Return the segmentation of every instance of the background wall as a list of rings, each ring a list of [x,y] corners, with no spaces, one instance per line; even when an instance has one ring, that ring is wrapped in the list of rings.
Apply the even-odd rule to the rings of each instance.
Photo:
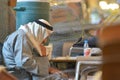
[[[0,42],[3,43],[3,42],[7,36],[8,35],[14,31],[15,29],[15,15],[13,10],[12,9],[13,4],[8,4],[10,3],[9,0],[0,0]],[[15,0],[10,0],[13,1],[14,1]],[[14,3],[15,2],[13,2],[13,3]],[[11,6],[8,6],[9,5]]]

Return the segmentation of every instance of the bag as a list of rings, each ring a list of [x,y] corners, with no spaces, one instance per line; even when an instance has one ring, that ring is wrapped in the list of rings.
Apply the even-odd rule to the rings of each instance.
[[[87,39],[88,41],[89,47],[93,48],[94,47],[98,47],[97,40],[97,38],[96,37],[92,37]],[[82,37],[80,37],[77,42],[73,44],[73,47],[83,47],[84,43],[85,38],[84,40]]]

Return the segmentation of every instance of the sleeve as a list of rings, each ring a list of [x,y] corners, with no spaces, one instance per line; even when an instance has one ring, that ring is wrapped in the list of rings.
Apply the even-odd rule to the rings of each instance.
[[[30,71],[35,69],[37,65],[36,66],[36,61],[34,59],[32,53],[32,47],[27,37],[28,36],[19,36],[16,41],[14,49],[15,57],[15,61],[17,64],[17,66],[20,66],[24,68],[25,69]]]
[[[3,46],[2,51],[4,62],[6,67],[14,67],[15,65],[14,57],[13,54],[13,50],[10,44],[9,43],[10,41],[12,45],[11,39],[8,38],[10,37],[7,37],[4,42]]]

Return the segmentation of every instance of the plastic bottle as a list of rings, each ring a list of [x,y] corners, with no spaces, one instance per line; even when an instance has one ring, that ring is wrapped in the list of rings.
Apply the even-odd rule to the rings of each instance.
[[[84,40],[84,48],[89,48],[88,40]]]
[[[83,45],[84,49],[84,56],[90,56],[90,52],[91,48],[89,47],[88,40],[84,40],[84,47]]]

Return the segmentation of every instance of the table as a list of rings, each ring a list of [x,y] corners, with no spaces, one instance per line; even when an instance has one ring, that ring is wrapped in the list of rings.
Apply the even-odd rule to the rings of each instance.
[[[55,67],[61,70],[66,70],[71,69],[75,69],[76,65],[76,63],[77,57],[71,57],[67,56],[69,57],[58,57],[50,59],[50,62],[51,66]],[[76,70],[74,70],[74,71],[75,71]]]
[[[55,62],[76,62],[77,58],[78,57],[71,57],[67,56],[69,57],[59,57],[51,58],[50,61]]]
[[[77,61],[76,67],[75,76],[75,80],[78,80],[79,76],[79,73],[81,72],[79,72],[82,64],[91,64],[95,65],[93,64],[98,65],[102,63],[102,58],[100,55],[99,57],[93,56],[87,56],[89,57],[82,56],[78,56],[76,57],[58,57],[50,59],[50,61],[55,62],[75,62],[76,63]]]

